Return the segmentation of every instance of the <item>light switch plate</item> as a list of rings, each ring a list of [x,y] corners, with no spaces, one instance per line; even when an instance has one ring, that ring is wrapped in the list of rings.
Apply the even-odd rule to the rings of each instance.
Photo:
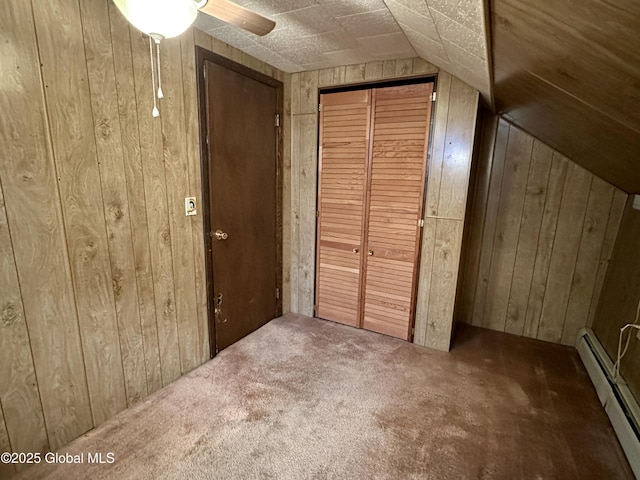
[[[196,203],[196,197],[185,197],[185,215],[188,216],[192,216],[197,214]]]

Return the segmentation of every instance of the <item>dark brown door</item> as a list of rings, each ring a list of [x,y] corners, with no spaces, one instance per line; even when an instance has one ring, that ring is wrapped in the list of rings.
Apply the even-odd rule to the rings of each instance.
[[[208,170],[209,192],[209,223],[211,230],[211,256],[213,292],[215,352],[220,351],[261,326],[277,315],[277,276],[276,206],[277,202],[277,129],[275,125],[278,98],[276,88],[220,65],[205,61],[206,74],[209,146]]]

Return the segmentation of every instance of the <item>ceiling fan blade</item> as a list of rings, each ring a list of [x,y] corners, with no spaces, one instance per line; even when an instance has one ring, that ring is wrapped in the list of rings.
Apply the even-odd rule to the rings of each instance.
[[[260,36],[264,36],[275,28],[275,22],[228,0],[208,0],[206,4],[199,9],[203,12],[220,19],[226,22],[239,27]]]

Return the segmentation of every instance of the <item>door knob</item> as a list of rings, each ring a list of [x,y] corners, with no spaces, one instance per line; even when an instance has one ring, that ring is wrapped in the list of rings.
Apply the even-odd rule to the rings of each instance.
[[[228,234],[219,229],[215,231],[215,236],[217,240],[225,240],[228,238]]]
[[[352,252],[357,254],[358,252],[359,254],[359,249],[357,248],[353,248]]]
[[[372,250],[368,250],[368,254],[369,256],[373,256],[374,252]]]

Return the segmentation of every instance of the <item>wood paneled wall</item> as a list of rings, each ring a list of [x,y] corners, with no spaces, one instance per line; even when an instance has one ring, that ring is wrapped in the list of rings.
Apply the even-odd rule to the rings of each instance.
[[[290,178],[290,185],[285,182],[284,199],[291,199],[290,205],[285,204],[285,212],[289,212],[289,221],[285,215],[285,259],[290,258],[290,263],[285,264],[284,289],[288,294],[283,309],[312,316],[314,296],[318,130],[318,88],[338,86],[417,76],[438,75],[436,109],[431,158],[428,167],[426,215],[422,246],[415,333],[415,343],[448,351],[450,339],[470,166],[479,93],[456,78],[419,58],[374,62],[292,74],[290,83],[291,147],[291,162],[285,164],[285,178]]]
[[[284,74],[196,30],[162,43],[162,69],[165,98],[160,101],[161,117],[153,119],[148,39],[128,24],[109,0],[87,2],[75,0],[32,1],[6,0],[0,3],[0,146],[3,153],[0,168],[0,451],[33,452],[58,448],[209,359],[202,216],[185,217],[184,196],[201,196],[195,57],[195,43],[283,81]]]
[[[465,264],[456,309],[456,320],[496,330],[569,345],[574,345],[579,328],[592,324],[627,195],[504,120],[491,117],[484,122],[483,140],[474,169],[474,192],[469,203],[468,234],[465,241]]]
[[[636,314],[640,297],[640,257],[639,253],[640,245],[640,211],[632,208],[633,196],[630,196],[625,206],[623,215],[610,264],[607,271],[595,316],[593,330],[611,358],[615,362],[617,355],[618,341],[621,327],[625,325],[636,321]],[[637,336],[637,330],[632,330],[628,351],[621,362],[621,374],[638,401],[640,401],[640,341]]]

